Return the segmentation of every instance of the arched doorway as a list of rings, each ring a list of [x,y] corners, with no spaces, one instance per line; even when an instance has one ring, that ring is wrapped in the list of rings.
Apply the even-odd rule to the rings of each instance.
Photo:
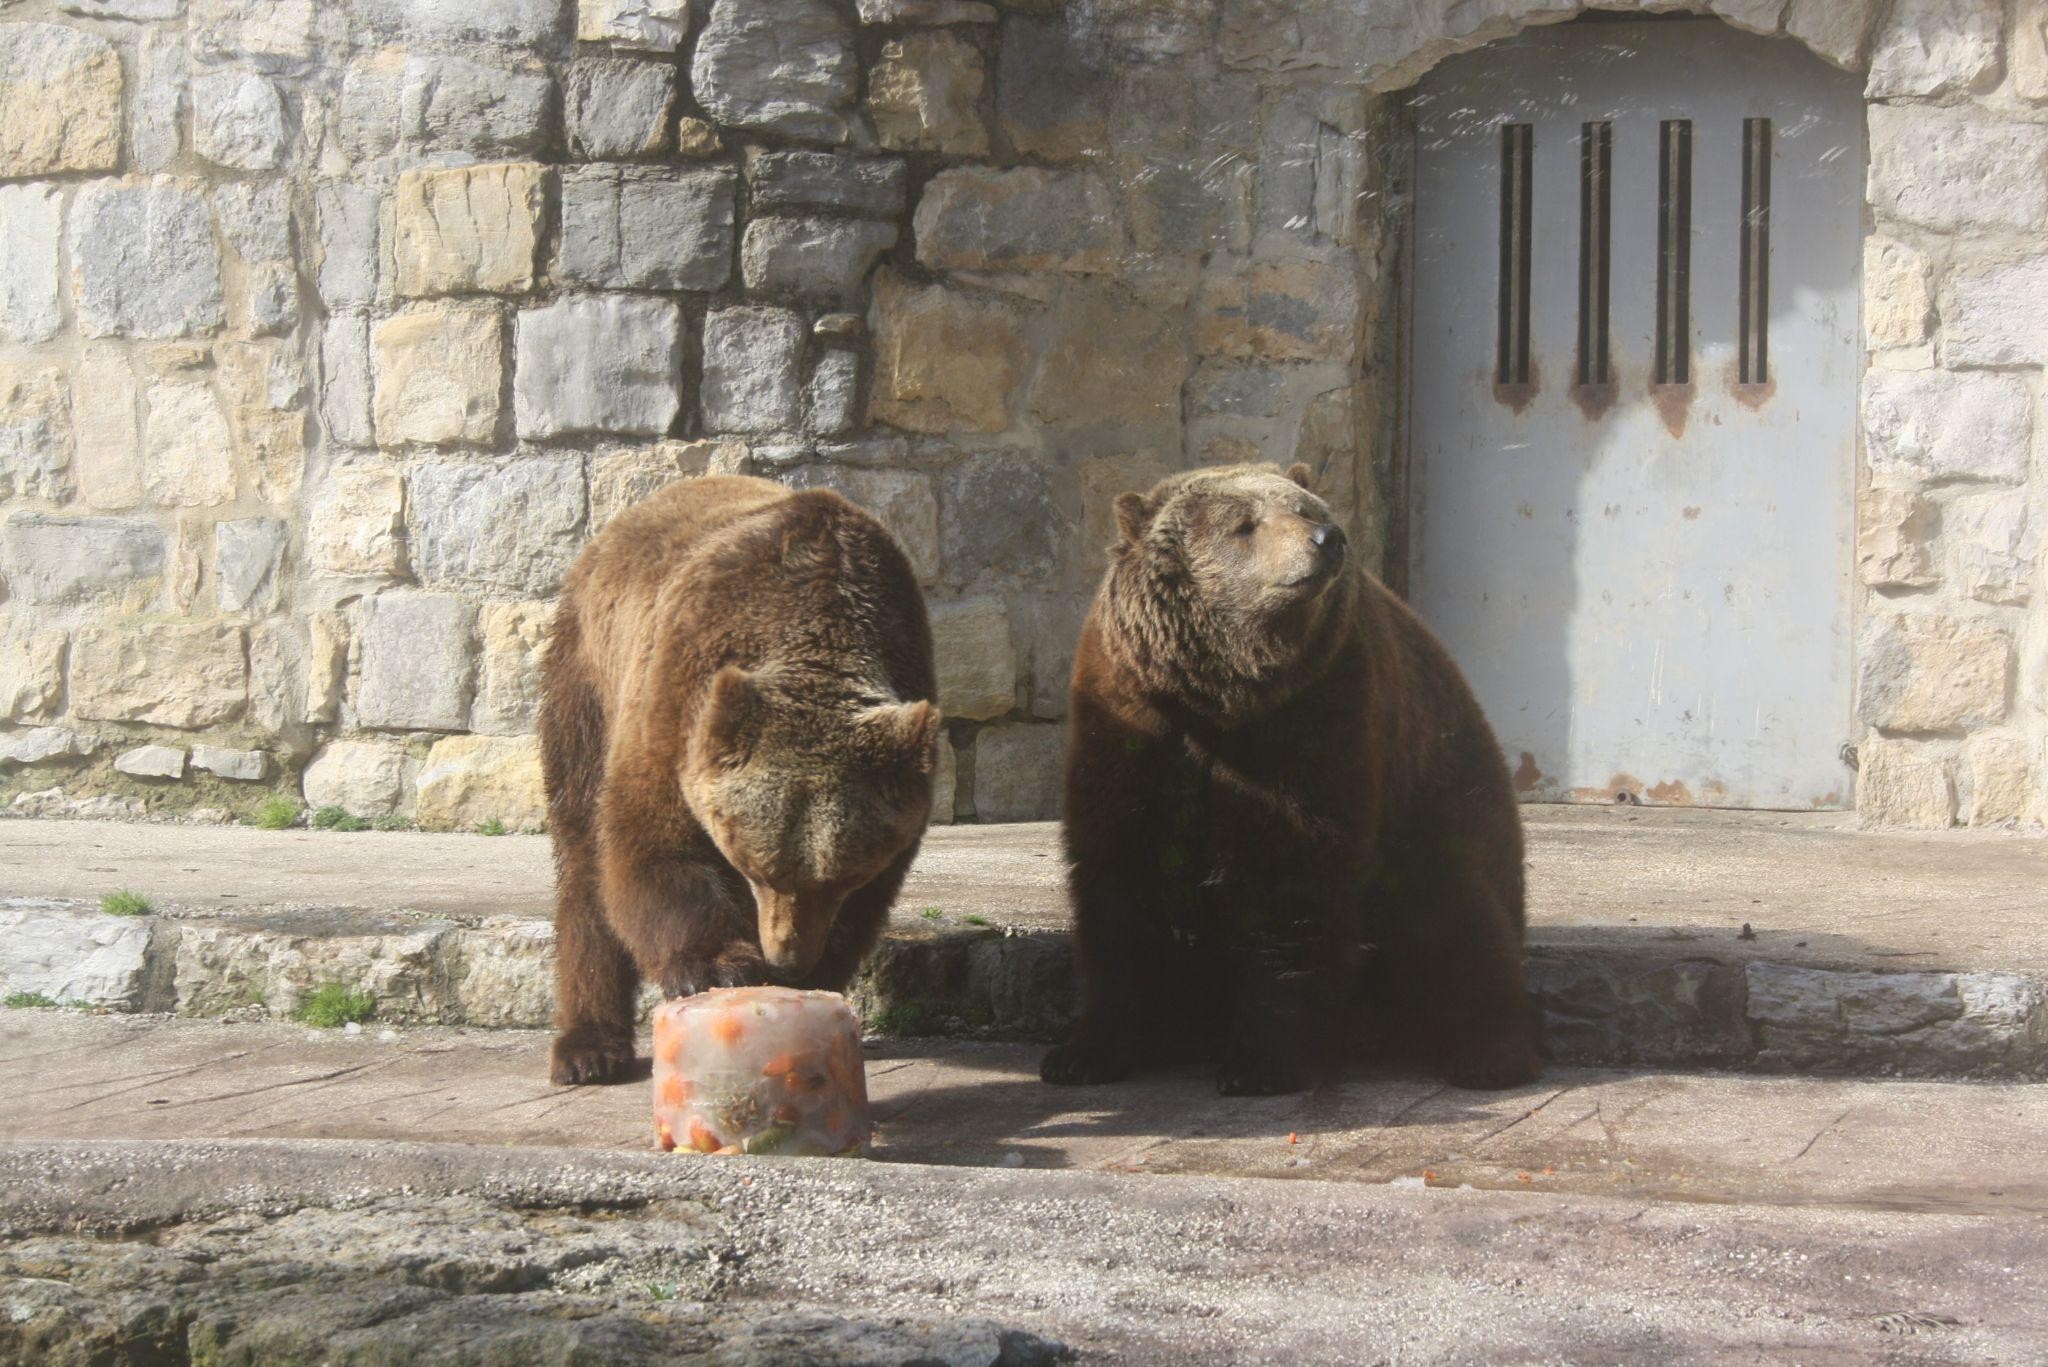
[[[1465,666],[1529,799],[1672,802],[1766,808],[1846,806],[1854,781],[1840,754],[1851,733],[1851,614],[1863,145],[1860,86],[1797,46],[1690,19],[1576,23],[1540,28],[1444,62],[1415,88],[1415,221],[1409,337],[1410,598]]]

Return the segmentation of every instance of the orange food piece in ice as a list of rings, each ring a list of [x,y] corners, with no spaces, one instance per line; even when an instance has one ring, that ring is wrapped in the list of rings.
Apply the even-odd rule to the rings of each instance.
[[[744,1023],[736,1012],[724,1012],[715,1017],[711,1024],[712,1035],[721,1044],[728,1047],[736,1045],[744,1032]]]

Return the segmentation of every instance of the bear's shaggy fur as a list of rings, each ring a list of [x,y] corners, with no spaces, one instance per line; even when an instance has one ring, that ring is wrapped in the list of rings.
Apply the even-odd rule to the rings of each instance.
[[[1247,466],[1186,472],[1116,502],[1119,539],[1078,648],[1072,680],[1064,820],[1084,993],[1076,1037],[1045,1056],[1043,1078],[1059,1084],[1108,1081],[1191,1046],[1221,1060],[1218,1085],[1227,1093],[1284,1093],[1311,1085],[1338,1045],[1367,1032],[1421,1050],[1458,1085],[1502,1088],[1539,1075],[1535,1020],[1523,988],[1523,867],[1519,817],[1502,753],[1459,670],[1435,636],[1372,575],[1344,564],[1344,539],[1301,467]]]
[[[939,722],[929,624],[915,576],[899,546],[874,519],[832,491],[793,492],[762,479],[713,477],[679,482],[617,517],[580,555],[556,611],[542,672],[541,742],[557,871],[557,1031],[550,1074],[558,1084],[614,1080],[632,1069],[636,994],[643,976],[673,998],[711,987],[773,982],[840,990],[876,941],[928,819]]]

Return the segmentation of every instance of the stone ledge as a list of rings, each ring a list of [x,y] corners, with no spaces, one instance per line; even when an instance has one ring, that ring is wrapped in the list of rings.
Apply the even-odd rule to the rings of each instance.
[[[1707,951],[1678,940],[1668,952],[1583,933],[1568,943],[1532,943],[1528,979],[1544,1013],[1550,1050],[1559,1063],[1726,1068],[1783,1073],[2009,1077],[2048,1077],[2048,979],[2031,972],[1832,969]],[[31,993],[63,1003],[119,1011],[215,1016],[238,1012],[290,1016],[307,993],[332,982],[375,994],[380,1021],[484,1027],[545,1027],[550,1018],[553,927],[522,916],[473,917],[296,906],[229,912],[180,910],[136,918],[110,918],[86,902],[61,899],[0,899],[0,993]],[[989,926],[892,931],[851,992],[876,1033],[1022,1039],[1056,1038],[1074,1012],[1071,941],[1063,930]]]

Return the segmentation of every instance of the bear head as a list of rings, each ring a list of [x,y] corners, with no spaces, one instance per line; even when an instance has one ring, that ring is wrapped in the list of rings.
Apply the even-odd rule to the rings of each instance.
[[[929,816],[941,714],[930,701],[905,702],[825,688],[817,678],[770,668],[752,671],[729,665],[718,671],[698,711],[681,777],[685,797],[726,860],[748,881],[756,904],[760,947],[779,974],[796,980],[818,962],[845,897],[878,877],[919,839]]]

